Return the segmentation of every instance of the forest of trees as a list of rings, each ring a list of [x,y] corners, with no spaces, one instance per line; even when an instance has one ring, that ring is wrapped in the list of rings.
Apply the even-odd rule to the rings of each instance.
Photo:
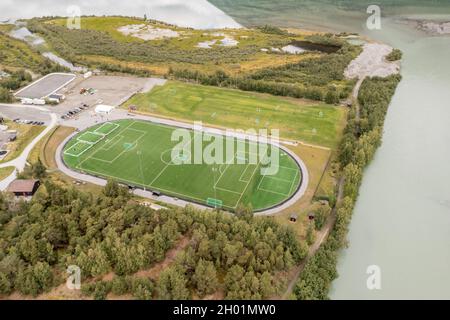
[[[71,188],[64,188],[46,180],[41,164],[37,163],[27,169],[24,175],[44,178],[44,183],[30,202],[14,202],[8,194],[0,194],[0,295],[8,295],[14,292],[34,296],[47,291],[64,282],[68,265],[78,265],[82,271],[82,292],[97,299],[105,299],[109,293],[120,295],[129,294],[138,299],[184,299],[221,292],[225,298],[254,299],[267,298],[276,293],[281,284],[275,274],[289,269],[306,256],[307,245],[298,241],[293,231],[268,219],[254,218],[247,208],[234,215],[225,213],[195,210],[190,207],[182,209],[153,210],[136,202],[125,188],[112,181],[108,182],[101,195],[94,195]],[[163,261],[168,250],[175,248],[182,239],[188,240],[188,245],[180,249],[175,261],[154,278],[137,276],[135,272],[148,269],[157,263]],[[111,272],[115,273],[112,280],[104,281],[103,276]]]
[[[339,161],[342,168],[345,181],[343,193],[344,197],[338,208],[336,225],[325,243],[307,263],[301,274],[294,291],[297,298],[302,300],[323,299],[328,299],[328,294],[331,283],[337,276],[336,264],[339,251],[346,245],[346,239],[354,205],[358,196],[358,191],[362,180],[363,170],[372,160],[376,150],[381,144],[383,125],[389,104],[401,79],[401,75],[393,75],[386,78],[375,77],[364,80],[359,92],[358,99],[360,106],[360,119],[357,118],[355,107],[349,114],[348,122],[340,148]]]

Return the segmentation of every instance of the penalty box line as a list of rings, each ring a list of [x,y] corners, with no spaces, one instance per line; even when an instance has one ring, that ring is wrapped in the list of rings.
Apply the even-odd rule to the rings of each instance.
[[[83,168],[81,167],[84,162],[90,159],[97,153],[101,150],[103,150],[100,148],[87,157],[76,166],[76,168],[83,170]],[[128,128],[133,124],[136,122],[134,121],[132,121],[129,125],[122,129],[118,134],[121,134]]]

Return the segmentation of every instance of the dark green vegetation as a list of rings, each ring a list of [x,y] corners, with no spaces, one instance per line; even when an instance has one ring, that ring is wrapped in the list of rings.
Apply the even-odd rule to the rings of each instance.
[[[289,32],[276,27],[265,26],[254,29],[221,30],[217,32],[190,30],[134,18],[116,17],[84,17],[81,30],[68,30],[62,23],[63,19],[33,19],[28,22],[29,29],[43,36],[55,51],[64,58],[73,62],[112,71],[131,73],[147,76],[151,74],[165,75],[173,78],[193,81],[206,85],[223,86],[278,95],[319,100],[334,104],[348,97],[355,82],[344,79],[343,73],[348,63],[359,54],[361,49],[348,43],[338,36],[330,34],[310,35]],[[180,38],[144,41],[135,37],[122,35],[117,29],[124,26],[144,23],[161,28],[169,28],[180,33]],[[324,47],[328,46],[337,52],[330,53],[311,51],[296,55],[271,50],[296,42],[301,43],[309,42]],[[198,43],[218,39],[217,33],[226,34],[239,42],[236,46],[226,46],[214,45],[208,49],[196,47]]]
[[[245,75],[234,76],[222,71],[218,71],[212,74],[194,70],[184,69],[170,69],[169,75],[179,79],[193,80],[200,84],[232,87],[248,91],[254,91],[297,98],[305,98],[324,101],[328,103],[337,103],[348,96],[355,82],[344,79],[344,70],[351,61],[358,56],[361,51],[360,47],[352,46],[332,34],[316,35],[307,37],[311,42],[342,47],[336,53],[322,54],[318,57],[306,58],[298,62],[285,64],[281,66],[265,68]]]
[[[171,81],[162,86],[156,87],[148,93],[138,94],[125,103],[125,107],[134,105],[142,112],[193,121],[203,121],[203,123],[227,128],[242,129],[254,128],[259,129],[279,129],[281,138],[306,142],[336,149],[340,140],[342,131],[342,124],[345,120],[345,108],[308,101],[281,98],[272,96],[208,86],[203,86]]]
[[[203,159],[200,164],[194,164],[195,152],[195,140],[206,138],[187,130],[189,137],[187,141],[171,141],[172,134],[177,128],[155,124],[146,121],[132,120],[120,120],[95,126],[75,136],[64,148],[64,161],[70,168],[98,176],[116,179],[127,184],[151,190],[158,190],[163,193],[202,204],[234,211],[242,204],[250,206],[257,211],[275,206],[290,198],[297,190],[301,180],[301,172],[296,162],[283,151],[279,150],[279,164],[278,171],[271,175],[263,175],[261,169],[268,166],[262,158],[257,155],[258,149],[253,150],[257,145],[247,141],[239,141],[245,146],[245,150],[239,150],[237,139],[208,135],[212,140],[203,142],[203,149],[198,154],[206,156],[208,146],[213,147],[217,140],[220,144],[217,150],[222,149],[224,155],[217,160],[218,164],[209,164],[207,159]],[[176,160],[172,160],[172,149],[181,143],[188,146],[188,154],[175,154]],[[233,151],[227,150],[228,141],[233,144]],[[188,163],[176,165],[173,161],[186,162]],[[228,151],[231,158],[225,158]]]
[[[196,30],[178,27],[159,22],[127,17],[82,17],[82,29],[76,30],[70,30],[66,28],[64,19],[33,19],[28,22],[29,29],[42,35],[58,54],[73,62],[84,64],[93,63],[106,70],[118,71],[118,61],[123,61],[131,63],[123,67],[125,72],[148,73],[145,68],[139,69],[135,64],[145,64],[165,68],[169,65],[184,65],[205,70],[227,68],[242,62],[259,60],[261,56],[266,56],[261,52],[261,48],[281,47],[290,43],[291,39],[299,37],[285,33],[267,33],[265,29],[261,30]],[[144,41],[139,38],[122,34],[118,29],[123,26],[145,24],[156,28],[169,29],[179,33],[179,37]],[[208,49],[196,47],[202,42],[223,39],[217,34],[227,34],[240,42],[235,46],[226,46],[214,45]],[[115,59],[114,63],[102,61],[101,56]],[[281,56],[271,58],[283,61],[285,57]]]
[[[22,69],[15,71],[10,70],[6,68],[2,70],[7,73],[9,76],[0,79],[0,102],[5,102],[9,103],[15,100],[11,92],[31,82],[32,78],[30,74]]]
[[[391,53],[385,57],[389,61],[398,61],[402,59],[402,55],[403,55],[401,50],[399,49],[393,49]]]
[[[0,194],[0,294],[8,295],[15,291],[22,294],[35,296],[65,282],[67,266],[75,264],[82,269],[83,292],[99,299],[105,298],[109,292],[120,295],[129,292],[138,299],[186,299],[220,291],[228,298],[266,298],[274,294],[280,284],[275,276],[279,272],[287,270],[306,256],[306,248],[296,240],[292,231],[267,219],[253,218],[251,214],[242,209],[237,216],[222,213],[197,211],[190,208],[155,211],[139,204],[131,198],[127,189],[123,189],[113,182],[109,182],[101,195],[83,193],[72,188],[66,189],[46,181],[31,202],[21,202],[13,206],[6,194]],[[139,270],[145,270],[164,260],[166,252],[174,247],[179,251],[175,261],[160,273],[150,277],[136,274]],[[112,280],[106,281],[98,280],[111,271],[115,272]],[[184,247],[178,244],[185,242]]]
[[[361,108],[360,119],[357,119],[355,109],[350,113],[344,137],[341,145],[339,159],[345,181],[344,188],[344,200],[338,205],[336,225],[325,243],[307,263],[298,281],[295,291],[297,298],[302,300],[319,299],[327,299],[330,286],[332,281],[337,278],[336,264],[339,251],[346,245],[346,237],[354,206],[358,196],[358,191],[362,180],[363,170],[372,160],[376,150],[381,145],[383,123],[389,104],[397,86],[401,79],[399,75],[384,78],[371,78],[364,81],[361,87],[358,98]]]

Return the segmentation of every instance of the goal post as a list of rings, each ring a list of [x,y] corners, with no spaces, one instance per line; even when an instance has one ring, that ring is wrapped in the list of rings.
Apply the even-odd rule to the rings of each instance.
[[[207,205],[215,208],[222,208],[223,206],[223,201],[218,199],[210,198],[209,197],[206,201]]]

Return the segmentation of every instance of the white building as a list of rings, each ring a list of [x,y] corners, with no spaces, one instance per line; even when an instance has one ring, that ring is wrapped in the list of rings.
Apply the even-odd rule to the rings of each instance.
[[[104,105],[100,104],[95,107],[95,112],[98,114],[103,115],[107,115],[111,113],[114,108],[114,107],[106,105]]]

